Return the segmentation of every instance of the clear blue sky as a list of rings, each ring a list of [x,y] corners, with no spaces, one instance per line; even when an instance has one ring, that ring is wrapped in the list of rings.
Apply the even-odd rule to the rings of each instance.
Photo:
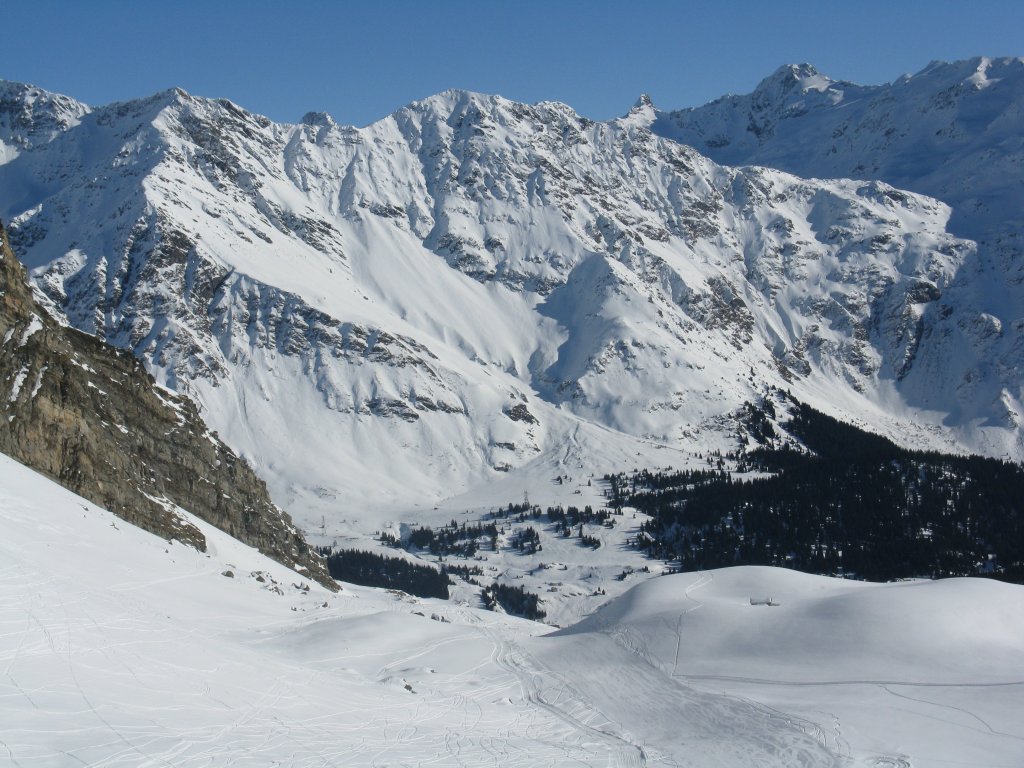
[[[591,118],[604,119],[624,113],[643,91],[665,109],[700,104],[725,93],[746,93],[781,64],[808,61],[832,77],[868,84],[886,82],[924,67],[930,60],[1024,54],[1024,2],[1017,0],[790,2],[629,2],[625,0],[582,2],[465,2],[381,0],[377,2],[172,0],[8,0],[0,14],[0,78],[30,82],[95,105],[142,96],[176,85],[201,96],[225,97],[276,120],[294,122],[308,111],[328,111],[341,122],[364,126],[408,102],[453,87],[500,94],[520,101],[560,100]]]

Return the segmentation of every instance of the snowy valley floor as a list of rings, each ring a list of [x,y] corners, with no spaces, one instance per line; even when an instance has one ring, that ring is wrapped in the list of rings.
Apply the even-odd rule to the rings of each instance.
[[[15,463],[0,456],[0,763],[16,766],[396,766],[403,765],[532,766],[979,766],[1019,768],[1024,757],[1024,588],[974,579],[880,585],[846,582],[774,569],[742,568],[651,579],[624,593],[588,619],[561,630],[462,605],[349,586],[334,596],[201,523],[211,545],[206,555],[139,531]],[[751,605],[751,598],[770,598],[779,605]]]

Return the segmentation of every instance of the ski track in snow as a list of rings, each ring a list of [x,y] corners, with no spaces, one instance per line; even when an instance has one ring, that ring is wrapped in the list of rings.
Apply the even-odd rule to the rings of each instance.
[[[687,614],[697,610],[704,605],[692,597],[692,593],[698,589],[711,583],[714,577],[712,573],[699,573],[698,579],[684,589],[684,596],[687,600],[692,601],[694,605],[684,610],[680,613],[678,623],[676,629],[676,644],[673,662],[672,671],[673,676],[677,675],[681,647],[683,640],[682,624]]]
[[[562,721],[576,732],[580,743],[585,744],[595,741],[608,753],[608,766],[645,766],[647,762],[643,748],[609,732],[604,728],[613,727],[613,723],[590,705],[565,680],[549,669],[545,668],[511,643],[492,631],[490,635],[495,647],[493,658],[496,664],[515,675],[519,682],[523,696],[526,700],[538,705]],[[554,696],[547,692],[556,688]]]
[[[915,702],[927,704],[937,708],[947,709],[959,712],[978,722],[985,730],[994,735],[1004,736],[1024,742],[1024,735],[1008,733],[994,729],[988,722],[973,712],[966,709],[949,704],[941,703],[911,696],[891,690],[890,686],[911,687],[928,687],[926,686],[907,686],[906,684],[888,683],[881,686],[886,692],[896,697]],[[1004,683],[1002,684],[992,684],[977,686],[963,686],[966,687],[989,687],[1003,685],[1024,685],[1024,683]]]

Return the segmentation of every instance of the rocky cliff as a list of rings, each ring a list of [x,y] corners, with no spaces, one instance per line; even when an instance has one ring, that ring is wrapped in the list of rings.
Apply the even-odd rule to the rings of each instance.
[[[0,450],[127,520],[162,537],[177,539],[204,551],[206,544],[204,534],[179,511],[186,510],[278,561],[323,584],[334,586],[320,558],[311,551],[286,514],[270,502],[264,483],[206,427],[191,401],[161,390],[137,359],[85,334],[57,324],[34,300],[24,269],[10,249],[5,229],[0,228]]]

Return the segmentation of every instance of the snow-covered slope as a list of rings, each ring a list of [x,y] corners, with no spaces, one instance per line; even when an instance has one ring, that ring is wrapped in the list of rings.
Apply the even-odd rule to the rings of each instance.
[[[332,594],[192,517],[208,538],[207,554],[147,534],[0,455],[0,749],[7,764],[22,766],[106,765],[242,766],[487,765],[866,766],[1017,765],[1024,754],[1021,702],[1022,588],[973,579],[920,585],[858,585],[768,569],[742,569],[667,577],[639,586],[575,629],[549,636],[546,627],[472,607],[354,587]],[[782,605],[750,607],[748,597],[768,594]],[[768,677],[779,685],[710,677],[716,675]]]
[[[842,757],[841,764],[881,766],[1018,765],[1024,758],[1024,696],[1024,587],[977,579],[874,584],[845,581],[770,568],[744,567],[666,577],[643,583],[580,624],[530,644],[539,661],[560,675],[577,679],[580,691],[619,723],[657,731],[665,708],[677,690],[714,692],[765,706]],[[641,676],[617,655],[642,659],[657,671]],[[822,764],[822,756],[792,752],[788,764]],[[686,715],[674,724],[686,728]],[[615,686],[605,676],[615,674]]]
[[[532,765],[573,760],[604,764],[608,750],[581,742],[572,727],[521,696],[518,680],[496,664],[492,631],[510,639],[546,628],[484,612],[353,588],[332,594],[192,517],[208,538],[207,554],[147,534],[0,455],[0,671],[0,760],[13,766],[266,765],[309,766],[415,765],[424,764]]]
[[[9,217],[15,245],[54,311],[71,324],[134,351],[165,384],[196,397],[208,421],[265,476],[276,499],[307,527],[355,515],[372,531],[391,512],[434,503],[506,476],[550,477],[566,469],[600,471],[665,462],[666,453],[727,445],[736,427],[727,414],[771,384],[908,444],[1020,454],[1020,385],[991,388],[1000,378],[950,359],[955,343],[1011,334],[941,297],[975,255],[975,244],[948,234],[948,206],[877,182],[807,181],[771,169],[722,167],[684,146],[653,135],[643,109],[610,123],[593,123],[558,103],[526,104],[455,90],[415,103],[364,129],[337,126],[327,115],[309,114],[299,125],[278,125],[226,101],[203,100],[173,89],[150,98],[94,109],[59,131],[46,130],[0,169],[0,215]]]

